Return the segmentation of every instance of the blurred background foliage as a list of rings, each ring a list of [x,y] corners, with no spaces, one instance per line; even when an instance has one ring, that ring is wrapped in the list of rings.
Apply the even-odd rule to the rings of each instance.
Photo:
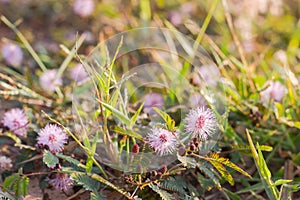
[[[47,68],[58,68],[67,55],[64,46],[71,49],[80,34],[86,33],[87,37],[79,50],[80,54],[87,55],[100,42],[120,32],[145,26],[155,26],[173,28],[196,40],[202,26],[208,25],[201,43],[218,65],[223,75],[228,81],[226,87],[227,97],[230,107],[229,124],[219,145],[222,150],[220,152],[241,166],[253,176],[252,180],[234,174],[234,179],[238,183],[234,186],[224,185],[227,189],[239,193],[241,198],[251,199],[268,198],[259,188],[251,188],[255,183],[259,183],[259,177],[252,160],[244,155],[250,155],[250,151],[234,149],[248,144],[246,129],[250,130],[252,140],[262,145],[269,145],[274,149],[263,154],[275,181],[280,178],[293,179],[295,184],[299,183],[300,167],[300,108],[300,85],[300,0],[237,0],[217,1],[205,0],[179,1],[157,0],[153,1],[139,0],[94,1],[95,5],[91,13],[86,16],[82,16],[74,11],[74,1],[64,0],[59,1],[53,0],[0,0],[0,13],[16,24],[18,28],[36,51]],[[42,91],[36,83],[37,78],[41,71],[38,66],[12,30],[3,23],[0,23],[0,33],[1,45],[10,40],[18,44],[23,48],[24,56],[21,67],[11,67],[10,74],[25,85],[34,90]],[[266,83],[271,80],[280,81],[289,91],[281,102],[271,102],[266,106],[260,100],[261,92],[267,87]],[[56,107],[53,112],[57,117],[58,121],[68,122],[71,111],[62,107]],[[0,107],[2,112],[10,106],[11,102],[2,99]],[[0,71],[7,73],[6,65],[1,54]],[[54,94],[48,98],[59,104],[62,100]],[[29,158],[33,155],[22,151],[22,161]],[[42,118],[36,117],[35,124],[44,124]],[[208,24],[205,23],[210,13],[214,13]],[[64,94],[70,92],[71,88],[66,87]],[[233,198],[239,199],[233,194],[227,192]],[[1,140],[2,145],[10,142]],[[295,194],[294,198],[300,198],[299,194]],[[71,106],[69,102],[62,106]],[[73,62],[69,65],[74,66],[77,62]],[[212,7],[214,12],[209,12]],[[211,191],[210,196],[214,197]]]

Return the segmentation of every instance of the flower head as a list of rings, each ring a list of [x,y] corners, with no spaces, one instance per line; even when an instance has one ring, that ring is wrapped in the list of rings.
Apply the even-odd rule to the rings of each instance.
[[[193,134],[193,138],[198,137],[199,137],[203,140],[206,140],[208,136],[212,135],[216,130],[217,125],[217,121],[215,116],[211,109],[203,107],[197,107],[199,108],[192,109],[189,113],[185,119],[186,123],[185,130],[189,133]]]
[[[56,178],[49,181],[49,183],[55,186],[55,188],[65,191],[66,191],[73,185],[74,181],[73,179],[68,176],[68,174],[58,173],[56,174]]]
[[[73,5],[73,9],[75,13],[82,17],[86,17],[92,14],[92,13],[94,9],[95,5],[93,0],[75,0],[74,4]]]
[[[193,84],[198,85],[206,84],[207,85],[211,87],[215,87],[221,76],[219,69],[214,65],[204,65],[197,69],[197,70],[193,77],[193,81],[192,79]]]
[[[156,113],[153,109],[153,107],[157,107],[157,108],[161,109],[164,104],[163,96],[161,94],[157,93],[151,93],[147,94],[144,98],[145,98],[144,109],[145,113],[152,114]]]
[[[151,132],[147,134],[147,139],[146,139],[149,143],[150,147],[154,149],[156,153],[160,155],[161,156],[172,153],[175,150],[177,141],[176,138],[176,132],[174,133],[162,128],[153,128]]]
[[[264,103],[267,104],[270,100],[274,100],[275,101],[280,102],[284,96],[285,96],[287,92],[287,88],[278,81],[275,82],[271,81],[270,80],[269,85],[265,90],[261,92],[261,96],[260,100]]]
[[[15,108],[5,112],[5,113],[2,121],[3,125],[9,128],[9,130],[13,131],[16,135],[21,136],[26,136],[26,130],[28,127],[28,121],[27,117],[22,109],[16,108]]]
[[[49,92],[54,92],[56,87],[61,86],[62,84],[62,79],[63,78],[59,77],[56,79],[57,70],[53,69],[52,70],[48,70],[43,73],[40,77],[40,84],[43,89]]]
[[[82,64],[78,63],[74,68],[73,67],[71,71],[71,75],[72,79],[76,82],[79,82],[83,80],[89,76],[89,75],[85,70]]]
[[[23,59],[23,53],[20,47],[20,46],[17,45],[13,43],[7,42],[3,45],[2,50],[2,54],[4,59],[8,65],[10,65],[15,66],[15,67],[20,65]]]
[[[61,128],[58,126],[54,124],[49,124],[39,131],[37,139],[39,145],[48,146],[50,151],[53,152],[59,152],[63,150],[63,146],[67,143],[67,139],[68,139],[66,132]]]
[[[12,166],[12,160],[9,158],[5,156],[0,156],[0,172],[2,172],[6,170],[9,170]]]

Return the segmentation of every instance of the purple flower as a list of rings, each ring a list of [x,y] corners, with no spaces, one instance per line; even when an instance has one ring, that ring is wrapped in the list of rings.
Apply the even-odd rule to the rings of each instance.
[[[161,156],[172,153],[175,150],[177,141],[176,138],[177,133],[173,133],[165,129],[161,128],[153,128],[151,132],[147,134],[147,139],[146,137],[147,142],[149,142],[150,147],[154,149],[157,154]]]
[[[266,104],[270,102],[270,100],[274,100],[275,101],[280,102],[284,96],[285,96],[287,92],[287,88],[278,81],[274,82],[272,81],[267,82],[269,85],[265,90],[261,92],[261,99],[260,97],[261,102],[265,103]]]
[[[13,43],[7,42],[3,45],[2,50],[2,54],[4,59],[8,65],[10,65],[15,66],[15,67],[20,65],[23,59],[23,53],[21,49],[18,45],[17,45]]]
[[[84,68],[82,64],[78,63],[76,66],[71,69],[71,75],[72,79],[76,82],[79,82],[87,78],[89,75]]]
[[[66,132],[61,128],[58,126],[54,124],[49,124],[39,131],[37,139],[39,145],[48,146],[50,151],[53,152],[59,152],[63,150],[63,146],[67,143],[67,139],[68,139]]]
[[[161,94],[157,93],[151,93],[147,94],[144,98],[145,98],[144,108],[143,106],[144,109],[144,112],[148,114],[153,114],[157,113],[153,110],[153,107],[157,107],[157,108],[161,109],[164,104],[163,96]]]
[[[82,17],[86,17],[92,14],[92,13],[94,9],[95,5],[93,0],[75,0],[74,5],[73,3],[73,8],[74,12]]]
[[[16,135],[25,137],[26,135],[26,130],[28,127],[28,121],[27,117],[22,109],[16,108],[15,108],[5,112],[5,113],[2,121],[3,125],[9,128],[9,130],[10,130],[16,134]]]
[[[211,87],[215,87],[221,76],[219,69],[214,65],[204,65],[202,66],[196,70],[196,73],[194,74],[192,82],[196,85],[200,85],[205,84]]]
[[[71,188],[71,187],[74,183],[74,180],[67,175],[69,174],[57,173],[55,179],[49,180],[49,182],[50,184],[55,186],[56,189],[59,189],[63,191],[66,191]]]
[[[193,138],[199,137],[203,140],[206,140],[208,136],[213,134],[216,130],[217,125],[217,121],[215,116],[211,109],[207,108],[206,108],[202,106],[191,110],[185,119],[186,122],[185,129],[188,133],[191,133]]]
[[[62,84],[62,79],[63,78],[59,77],[56,79],[57,70],[53,69],[52,70],[48,70],[43,73],[40,77],[40,84],[43,89],[49,92],[54,92],[56,87],[61,86]]]
[[[8,169],[12,168],[12,160],[9,158],[5,156],[0,156],[0,172],[2,172],[6,170],[10,170]]]

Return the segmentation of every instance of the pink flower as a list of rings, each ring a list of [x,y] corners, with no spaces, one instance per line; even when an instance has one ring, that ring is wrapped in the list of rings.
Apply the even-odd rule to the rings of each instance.
[[[206,84],[207,85],[211,87],[215,87],[217,84],[217,83],[221,77],[221,75],[219,69],[214,65],[204,65],[202,66],[196,70],[196,72],[193,77],[193,84],[198,85]]]
[[[59,152],[63,150],[64,144],[66,144],[68,138],[66,133],[63,129],[58,126],[54,124],[49,124],[39,131],[37,139],[39,145],[47,146],[51,152]]]
[[[2,172],[6,170],[10,170],[8,169],[12,168],[12,160],[9,158],[5,156],[0,156],[0,172]]]
[[[86,17],[90,15],[91,15],[94,10],[95,5],[93,0],[75,0],[74,5],[73,3],[73,8],[74,12],[82,17]]]
[[[282,99],[287,93],[287,88],[278,81],[274,82],[273,81],[269,81],[266,83],[270,85],[265,89],[265,90],[261,92],[261,99],[260,97],[261,102],[265,103],[266,104],[270,102],[270,100],[271,100],[275,101],[280,102]]]
[[[49,181],[50,184],[55,186],[56,189],[60,189],[61,190],[66,191],[71,188],[74,183],[74,180],[67,175],[69,174],[57,173],[56,176],[56,178]]]
[[[82,64],[78,63],[76,66],[71,69],[71,75],[72,79],[76,82],[79,82],[87,78],[89,75],[84,68]]]
[[[153,114],[157,113],[153,110],[153,107],[157,107],[157,108],[161,109],[164,104],[163,96],[161,94],[157,93],[151,93],[147,94],[144,98],[145,98],[144,108],[143,106],[144,109],[144,112],[148,114]]]
[[[180,13],[177,11],[171,11],[169,15],[169,19],[172,24],[176,26],[178,26],[183,23],[181,22],[183,21],[181,13]]]
[[[3,45],[2,50],[2,54],[4,59],[8,65],[11,65],[16,67],[20,65],[23,59],[23,53],[21,49],[18,45],[17,45],[13,43],[7,42]]]
[[[189,103],[191,107],[207,106],[207,103],[205,99],[200,93],[196,92],[192,94],[189,99]]]
[[[216,130],[217,128],[217,121],[215,116],[211,109],[207,108],[206,108],[202,106],[191,110],[185,119],[186,122],[185,129],[188,133],[191,133],[193,138],[198,138],[198,137],[203,140],[206,140],[208,136],[212,135]]]
[[[62,84],[62,79],[63,78],[59,77],[56,79],[57,70],[53,69],[52,70],[48,70],[43,73],[40,77],[40,84],[43,89],[49,92],[54,92],[56,87],[61,86]]]
[[[157,154],[161,156],[172,153],[175,150],[177,141],[176,138],[177,133],[173,133],[165,129],[161,128],[153,128],[151,132],[147,134],[147,138],[146,139],[149,143],[150,147],[154,149]]]
[[[28,127],[28,121],[27,116],[26,116],[24,111],[18,108],[14,108],[6,112],[5,113],[2,121],[3,125],[9,128],[9,130],[10,130],[16,134],[16,135],[25,137],[26,135],[26,130]]]

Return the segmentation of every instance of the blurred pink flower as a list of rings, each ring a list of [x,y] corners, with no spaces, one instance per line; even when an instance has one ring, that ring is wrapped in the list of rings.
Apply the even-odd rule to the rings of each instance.
[[[9,158],[5,156],[0,156],[0,172],[2,172],[6,170],[8,170],[12,168],[12,160]]]
[[[59,152],[63,150],[64,146],[67,142],[68,137],[66,133],[63,129],[58,126],[54,124],[49,124],[39,131],[37,139],[39,145],[47,146],[51,152]]]
[[[169,15],[169,19],[172,24],[176,26],[180,25],[180,23],[181,25],[183,21],[181,13],[180,13],[177,11],[171,11]]]
[[[154,149],[157,154],[161,156],[172,153],[175,150],[177,141],[176,138],[176,133],[173,133],[165,129],[161,128],[153,128],[151,132],[147,134],[147,139],[146,137],[147,142],[149,142],[150,147]]]
[[[73,8],[74,12],[82,17],[86,17],[90,15],[91,15],[94,10],[95,6],[95,4],[93,0],[75,0],[74,5],[73,3]]]
[[[9,130],[10,130],[16,134],[16,135],[25,137],[26,135],[26,130],[28,127],[28,121],[27,117],[22,109],[16,108],[14,108],[4,113],[4,116],[2,121],[3,125],[9,128]]]
[[[56,174],[56,179],[49,180],[49,182],[50,184],[55,186],[56,189],[59,189],[63,191],[66,191],[72,187],[74,183],[74,180],[71,178],[70,178],[68,174],[58,173]]]
[[[142,108],[144,108],[144,112],[148,114],[153,114],[157,113],[153,110],[153,107],[157,107],[157,108],[161,109],[164,104],[163,96],[161,94],[157,93],[150,93],[146,95],[145,95],[144,99],[145,99],[144,107]]]
[[[8,65],[11,65],[16,67],[20,65],[23,59],[23,54],[22,50],[19,46],[15,44],[10,42],[7,42],[3,45],[2,50],[2,54],[4,59]]]
[[[53,70],[48,70],[43,73],[40,77],[40,84],[43,89],[49,92],[54,92],[56,87],[61,86],[62,84],[62,79],[63,78],[59,77],[55,80],[56,74],[57,74],[57,70],[55,69],[51,69]]]
[[[89,75],[84,68],[82,64],[79,63],[75,65],[76,66],[72,68],[71,71],[71,75],[72,79],[76,82],[79,82],[87,78]]]
[[[200,93],[196,92],[194,93],[190,96],[189,101],[190,107],[196,107],[203,106],[207,106],[207,103],[205,99]]]
[[[192,83],[196,85],[200,85],[205,84],[211,87],[215,87],[217,84],[217,83],[221,77],[221,75],[218,68],[214,65],[204,65],[202,66],[196,70],[196,73],[194,73],[193,79]]]
[[[193,138],[198,138],[198,137],[203,140],[206,140],[208,136],[212,135],[216,130],[217,126],[217,121],[215,116],[211,109],[207,108],[206,108],[202,106],[191,110],[185,119],[186,122],[185,129],[188,133],[191,133]]]
[[[265,90],[261,92],[261,99],[260,97],[261,102],[265,103],[266,104],[270,102],[271,100],[275,101],[280,102],[282,99],[287,93],[287,88],[278,81],[274,82],[273,81],[269,81],[265,84],[269,84],[269,85]]]

